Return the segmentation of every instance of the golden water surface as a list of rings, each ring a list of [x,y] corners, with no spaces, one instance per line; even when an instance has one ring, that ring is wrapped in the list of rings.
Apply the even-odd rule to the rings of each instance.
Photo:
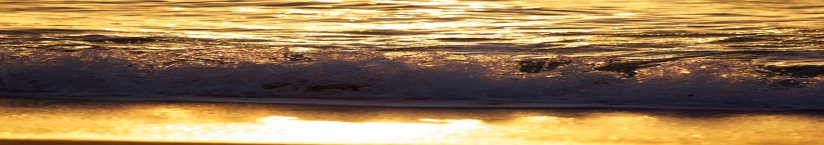
[[[428,0],[85,0],[0,0],[0,92],[26,95],[116,93],[207,95],[239,97],[266,97],[282,92],[307,90],[309,85],[271,89],[260,84],[306,82],[313,81],[338,85],[342,82],[376,86],[364,96],[411,93],[415,97],[447,98],[479,95],[475,92],[506,88],[501,98],[535,95],[532,99],[548,98],[553,101],[579,103],[661,105],[682,104],[746,106],[753,108],[819,108],[824,60],[824,1],[818,0]],[[0,106],[0,139],[141,141],[166,142],[398,144],[822,144],[822,117],[803,113],[762,112],[728,113],[694,111],[656,112],[633,111],[487,110],[336,108],[310,106],[286,107],[259,105],[177,103],[123,103],[77,102],[69,103],[12,101]],[[529,60],[551,58],[574,60],[562,71],[530,72]],[[347,88],[324,88],[314,92],[346,94]],[[639,60],[644,63],[618,64],[623,60]],[[523,81],[527,71],[533,81]],[[475,88],[460,83],[482,84]],[[422,90],[407,89],[414,84]],[[650,90],[659,92],[636,95]]]
[[[0,139],[114,141],[244,143],[300,143],[323,144],[721,144],[818,144],[823,142],[819,137],[824,134],[820,125],[824,120],[821,116],[808,113],[776,112],[729,112],[702,110],[686,111],[656,111],[630,110],[620,111],[598,110],[511,110],[489,109],[421,109],[308,106],[208,103],[119,102],[55,101],[25,101],[4,99],[0,120],[5,124],[0,130]]]
[[[486,0],[320,0],[200,1],[178,0],[151,1],[129,0],[103,1],[28,0],[0,2],[0,46],[9,49],[33,48],[75,51],[89,49],[165,50],[217,48],[271,48],[292,47],[296,50],[353,49],[458,52],[473,52],[478,53],[503,52],[520,55],[541,52],[578,57],[616,57],[624,59],[641,59],[700,58],[737,60],[768,65],[821,65],[824,59],[818,57],[823,43],[824,7],[819,0],[747,0],[689,0],[681,1],[659,0],[519,0],[498,1]],[[796,58],[763,56],[780,52],[816,52],[790,55]]]
[[[746,1],[728,0],[691,0],[681,1],[659,0],[516,0],[502,1],[480,0],[340,0],[202,1],[178,0],[150,1],[128,0],[103,1],[28,0],[0,2],[0,35],[11,38],[36,37],[56,38],[64,41],[34,39],[38,43],[93,43],[88,45],[102,45],[88,37],[74,38],[65,36],[101,35],[145,38],[155,36],[164,36],[150,41],[191,44],[191,40],[164,37],[235,39],[229,42],[277,46],[301,46],[313,48],[362,48],[405,49],[426,48],[436,50],[466,48],[458,51],[491,51],[546,51],[564,53],[581,53],[613,55],[637,53],[699,51],[726,51],[761,50],[766,51],[807,50],[820,48],[821,29],[824,22],[824,7],[819,0],[750,0]],[[128,46],[107,45],[106,48],[119,48]],[[22,47],[8,42],[7,47]],[[723,40],[738,37],[742,39]],[[167,46],[157,49],[171,49]],[[608,54],[603,49],[611,49]]]

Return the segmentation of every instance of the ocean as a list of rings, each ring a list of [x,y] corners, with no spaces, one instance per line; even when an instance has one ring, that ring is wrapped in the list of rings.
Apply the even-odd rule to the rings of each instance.
[[[113,100],[168,100],[372,106],[497,108],[664,108],[752,110],[822,110],[824,105],[823,88],[824,5],[814,0],[749,0],[745,1],[707,0],[672,1],[668,0],[516,0],[468,0],[217,0],[205,1],[171,0],[66,1],[52,0],[0,1],[0,95],[11,96]]]

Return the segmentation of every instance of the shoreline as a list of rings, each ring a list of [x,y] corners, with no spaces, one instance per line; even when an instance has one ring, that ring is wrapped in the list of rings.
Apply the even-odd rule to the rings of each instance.
[[[523,109],[410,108],[319,105],[295,105],[248,103],[160,101],[124,101],[78,100],[8,97],[0,97],[0,120],[9,126],[0,130],[0,144],[21,144],[26,145],[49,144],[82,144],[87,145],[110,144],[160,145],[311,144],[500,144],[512,143],[523,144],[550,144],[554,143],[587,144],[699,144],[708,142],[712,144],[764,144],[779,141],[783,144],[811,144],[824,143],[815,137],[824,134],[819,124],[824,122],[824,112],[820,111],[667,110],[643,109]]]
[[[97,95],[89,97],[63,96],[41,96],[23,97],[19,95],[0,95],[0,98],[14,98],[72,100],[101,101],[147,101],[170,102],[192,102],[215,103],[243,103],[264,104],[287,105],[331,106],[356,107],[400,108],[437,109],[603,109],[632,110],[636,109],[641,110],[687,110],[728,111],[824,111],[819,109],[760,108],[743,106],[682,105],[684,106],[662,105],[589,104],[583,103],[536,103],[514,102],[510,100],[417,100],[392,99],[388,100],[366,99],[352,99],[306,98],[284,97],[262,98],[230,97],[198,96],[185,95],[179,96],[167,96],[161,95],[143,96],[139,98],[132,97],[124,98],[100,97]]]

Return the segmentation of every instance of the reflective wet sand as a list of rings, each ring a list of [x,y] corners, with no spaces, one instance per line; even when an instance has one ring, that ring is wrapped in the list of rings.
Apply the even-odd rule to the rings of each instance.
[[[588,109],[447,109],[389,108],[294,105],[187,102],[138,101],[134,102],[5,98],[0,99],[0,119],[5,124],[0,130],[0,143],[47,143],[51,140],[90,142],[98,141],[145,144],[154,143],[269,143],[344,144],[820,144],[824,129],[819,124],[824,122],[824,117],[821,112],[737,111],[681,110],[610,110]]]

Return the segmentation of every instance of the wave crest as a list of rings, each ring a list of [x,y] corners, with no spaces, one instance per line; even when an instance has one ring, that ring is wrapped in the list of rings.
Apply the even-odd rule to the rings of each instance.
[[[290,52],[274,49],[236,49],[202,50],[191,49],[174,51],[136,52],[125,50],[87,50],[76,52],[37,50],[3,50],[2,57],[0,92],[7,94],[69,96],[80,94],[145,94],[283,98],[364,99],[379,100],[492,100],[506,102],[528,102],[532,103],[677,106],[741,106],[758,108],[807,109],[822,109],[824,100],[816,95],[823,91],[820,75],[792,75],[792,69],[778,69],[774,66],[759,66],[744,62],[698,59],[667,59],[663,61],[635,60],[617,60],[609,58],[569,57],[550,54],[522,55],[455,53],[447,52],[351,51],[337,50]],[[613,69],[599,69],[612,65]]]

